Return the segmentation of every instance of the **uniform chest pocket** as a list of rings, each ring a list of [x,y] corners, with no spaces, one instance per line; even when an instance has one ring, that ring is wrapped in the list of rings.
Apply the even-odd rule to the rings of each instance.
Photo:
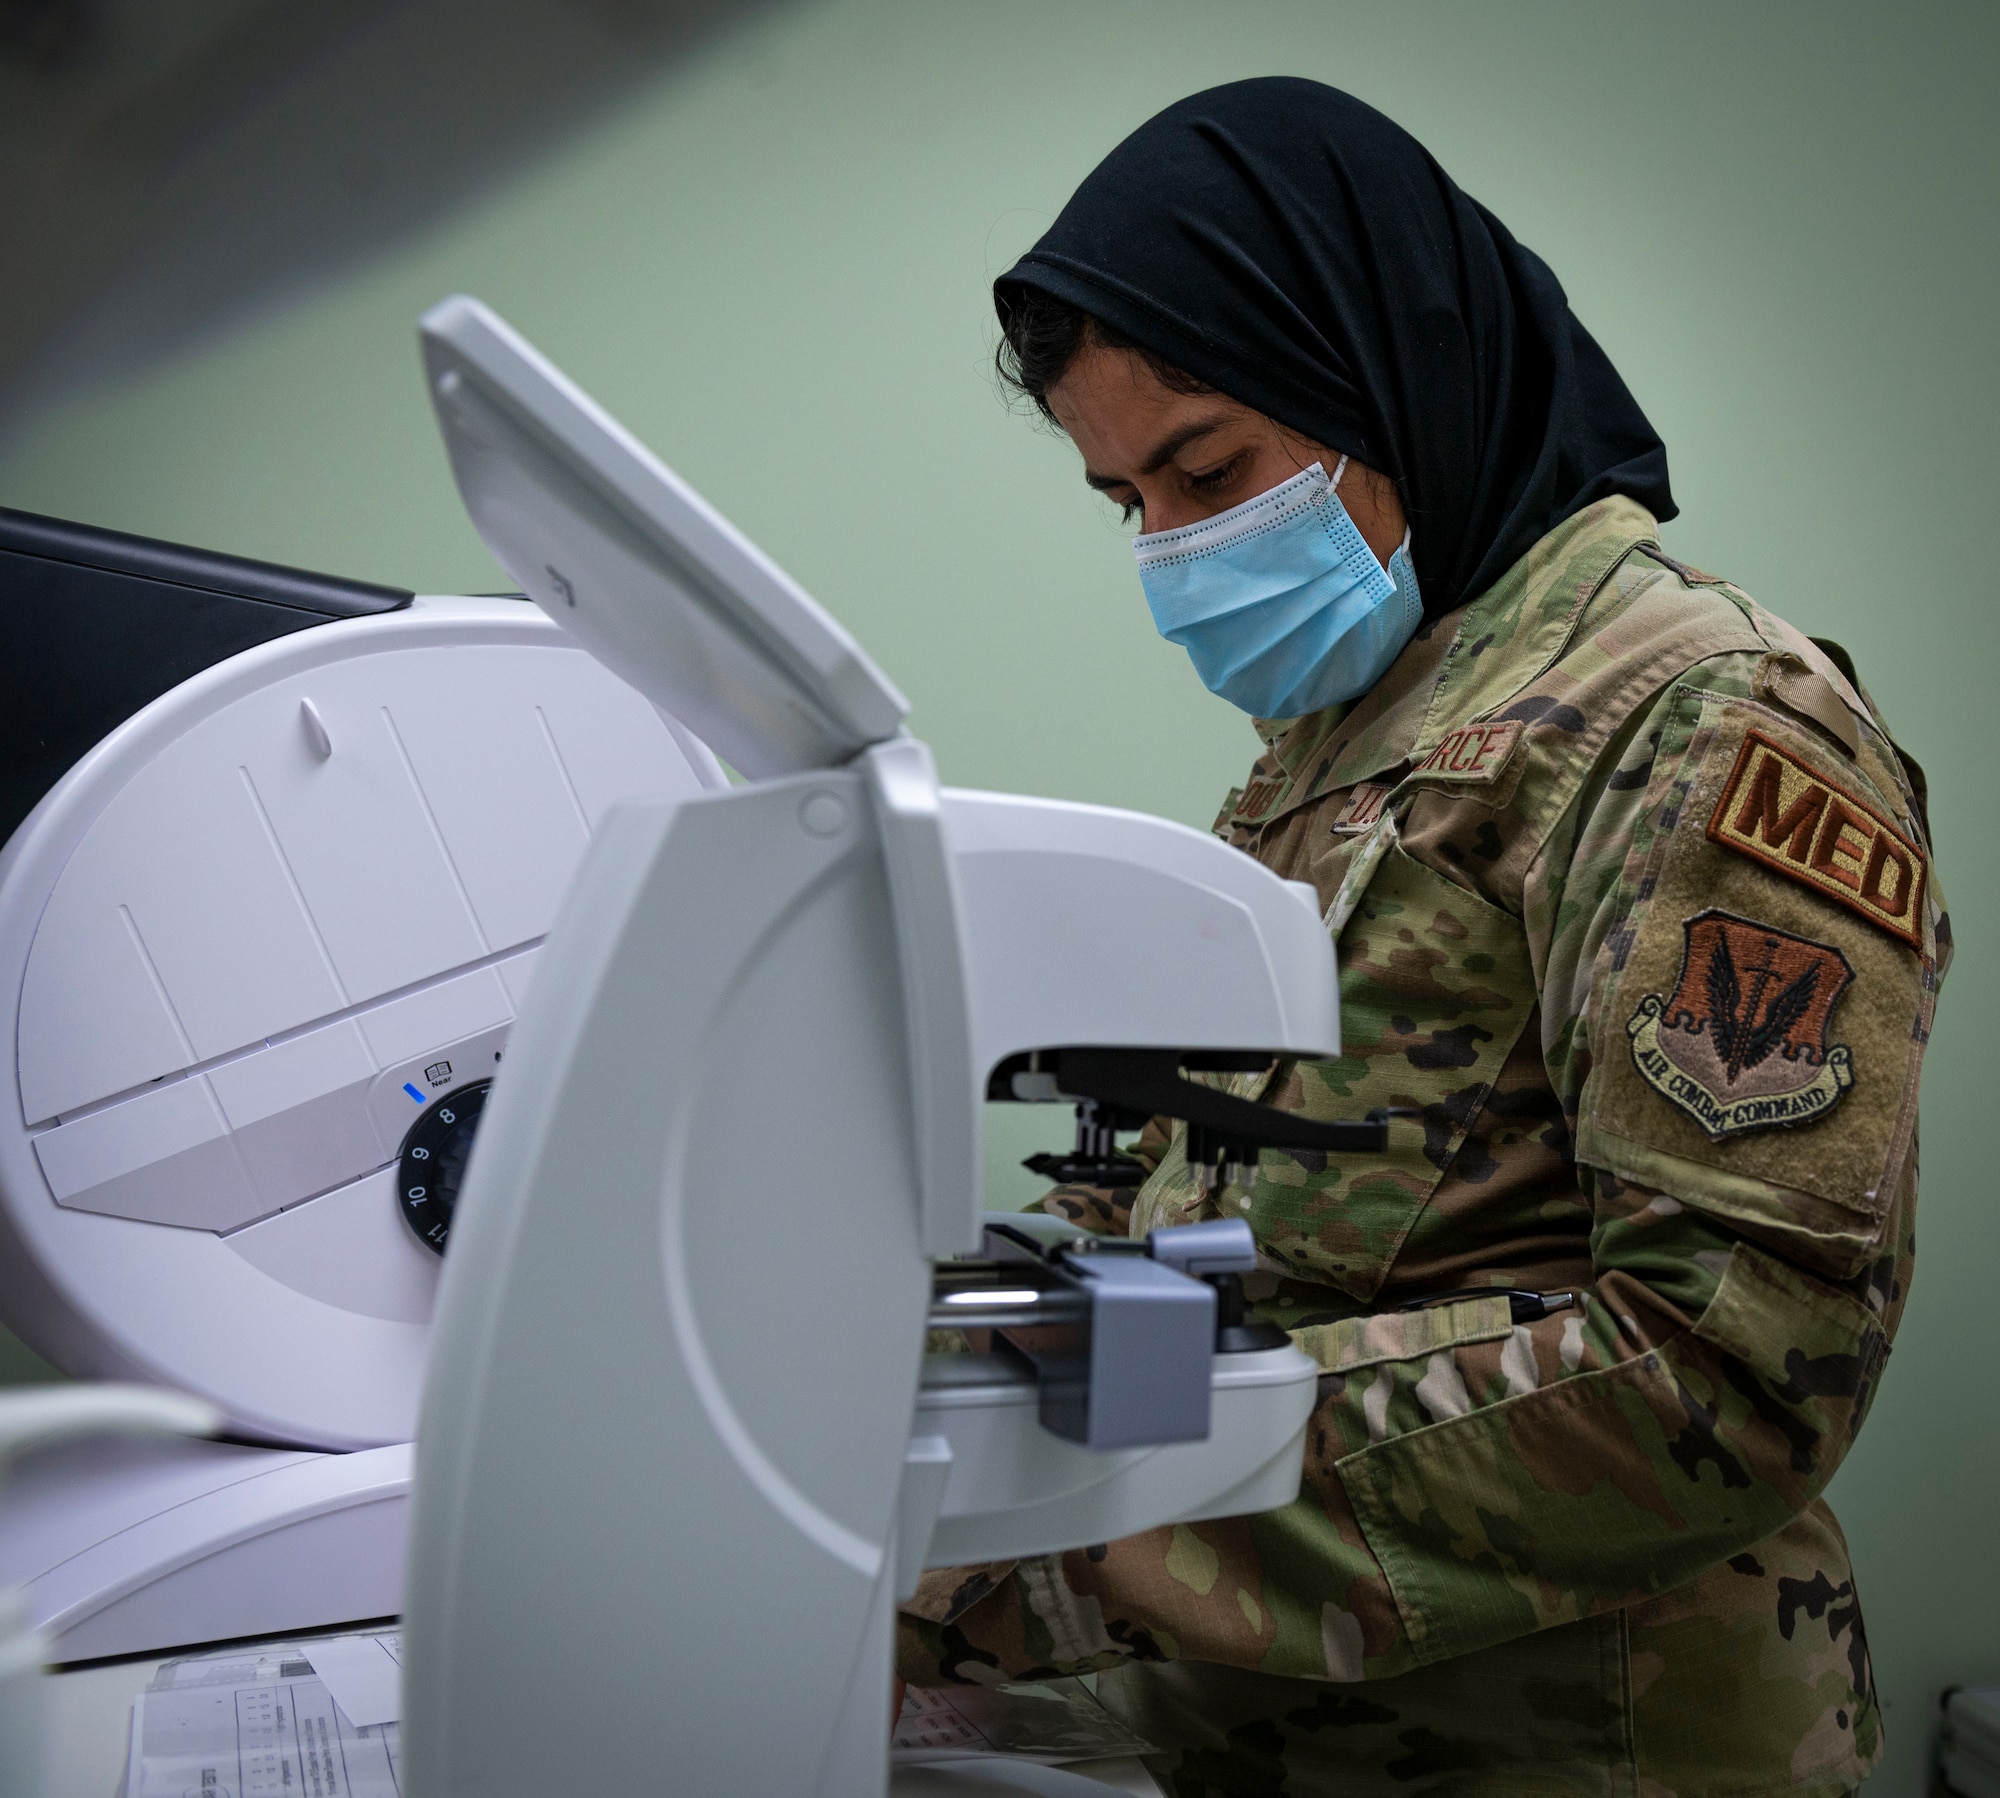
[[[1344,891],[1334,913],[1351,906],[1339,936],[1342,1055],[1334,1060],[1281,1063],[1256,1097],[1315,1118],[1355,1118],[1378,1106],[1416,1108],[1421,1118],[1392,1120],[1389,1149],[1380,1155],[1330,1157],[1312,1152],[1264,1150],[1249,1185],[1199,1193],[1185,1164],[1183,1129],[1135,1207],[1134,1231],[1206,1215],[1245,1216],[1268,1258],[1302,1278],[1332,1285],[1364,1303],[1379,1290],[1408,1231],[1447,1170],[1536,1005],[1526,937],[1518,920],[1452,883],[1403,852],[1390,833],[1355,891]]]

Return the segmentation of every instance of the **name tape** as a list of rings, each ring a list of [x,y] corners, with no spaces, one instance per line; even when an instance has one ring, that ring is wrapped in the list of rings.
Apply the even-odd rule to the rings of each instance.
[[[1252,780],[1243,791],[1234,809],[1235,817],[1254,822],[1261,819],[1290,784],[1283,778],[1272,780]]]

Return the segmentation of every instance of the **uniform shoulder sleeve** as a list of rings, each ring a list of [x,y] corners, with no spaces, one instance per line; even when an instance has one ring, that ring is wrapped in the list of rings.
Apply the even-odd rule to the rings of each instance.
[[[1591,884],[1601,919],[1580,1032],[1586,1068],[1578,1110],[1577,1159],[1675,1195],[1833,1278],[1849,1277],[1879,1251],[1913,1146],[1919,1070],[1935,1004],[1940,924],[1923,824],[1869,740],[1859,753],[1772,696],[1704,688],[1698,669],[1665,695],[1655,717],[1655,759],[1616,871]]]

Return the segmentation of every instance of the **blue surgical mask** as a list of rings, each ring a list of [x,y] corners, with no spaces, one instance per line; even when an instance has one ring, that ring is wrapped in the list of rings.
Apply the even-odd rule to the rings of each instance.
[[[1407,535],[1383,569],[1334,491],[1348,460],[1343,456],[1330,481],[1320,463],[1245,503],[1195,525],[1137,537],[1133,542],[1145,595],[1161,635],[1186,648],[1202,681],[1213,692],[1257,718],[1291,718],[1360,696],[1373,686],[1413,636],[1423,616]]]

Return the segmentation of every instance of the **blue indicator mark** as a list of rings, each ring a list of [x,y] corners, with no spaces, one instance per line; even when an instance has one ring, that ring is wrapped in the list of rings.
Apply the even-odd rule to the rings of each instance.
[[[426,1096],[411,1083],[406,1082],[402,1089],[419,1105],[426,1103]]]

